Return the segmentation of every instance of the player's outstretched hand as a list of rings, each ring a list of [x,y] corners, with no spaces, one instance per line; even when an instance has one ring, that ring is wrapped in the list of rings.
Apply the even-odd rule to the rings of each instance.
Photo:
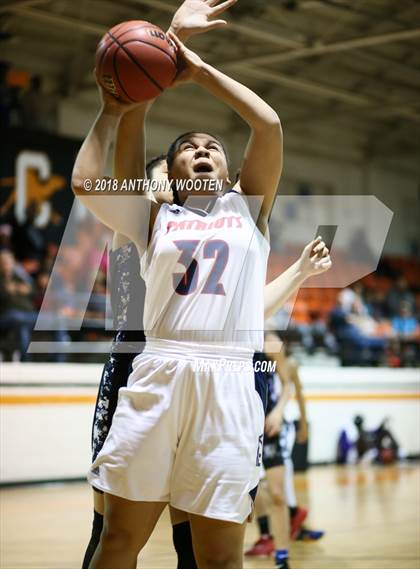
[[[223,19],[217,19],[220,15],[231,7],[238,0],[185,0],[176,12],[172,20],[169,30],[177,35],[184,42],[188,40],[191,36],[226,26],[227,22]]]
[[[321,236],[319,236],[305,247],[299,259],[300,269],[305,278],[323,273],[330,269],[332,265],[332,261],[330,255],[329,250],[323,241]]]
[[[186,47],[179,39],[176,35],[171,32],[168,32],[168,37],[174,42],[177,51],[178,73],[173,82],[172,87],[176,86],[180,84],[194,81],[194,77],[202,70],[205,64],[201,58],[194,52]]]

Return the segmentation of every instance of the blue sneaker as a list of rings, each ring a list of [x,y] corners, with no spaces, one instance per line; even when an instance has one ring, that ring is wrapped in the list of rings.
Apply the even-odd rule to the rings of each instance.
[[[277,550],[275,553],[275,569],[290,569],[288,563],[288,550]]]
[[[296,540],[303,541],[317,541],[322,538],[325,534],[325,532],[320,530],[312,530],[304,528],[301,528],[299,534],[297,535]]]

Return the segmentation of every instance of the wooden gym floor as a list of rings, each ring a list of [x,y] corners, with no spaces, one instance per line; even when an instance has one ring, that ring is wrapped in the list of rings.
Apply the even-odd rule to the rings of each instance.
[[[311,509],[308,525],[314,528],[327,530],[326,537],[316,544],[295,543],[291,550],[292,569],[418,569],[420,565],[419,537],[420,533],[420,465],[403,465],[398,467],[377,468],[369,466],[357,467],[320,467],[311,469],[306,476],[298,475],[296,481],[299,500]],[[91,517],[91,492],[86,483],[70,483],[7,489],[1,490],[1,545],[0,569],[79,569],[90,531]],[[139,566],[145,569],[174,569],[176,565],[172,546],[169,519],[165,512],[144,552],[140,556]],[[271,559],[257,559],[244,562],[246,569],[266,569],[274,567]],[[246,544],[251,544],[258,534],[253,523],[247,531]]]

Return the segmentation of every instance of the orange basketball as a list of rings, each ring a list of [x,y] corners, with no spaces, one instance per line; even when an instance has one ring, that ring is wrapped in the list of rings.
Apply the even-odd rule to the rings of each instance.
[[[175,48],[166,35],[160,28],[148,22],[137,20],[122,23],[113,27],[103,37],[98,45],[96,52],[96,73],[98,81],[105,89],[124,102],[140,102],[154,98],[171,85],[177,72],[177,62]]]

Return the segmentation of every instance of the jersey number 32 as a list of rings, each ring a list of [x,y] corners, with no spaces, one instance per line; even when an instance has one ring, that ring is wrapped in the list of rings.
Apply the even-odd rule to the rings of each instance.
[[[201,240],[178,240],[173,242],[181,252],[178,262],[186,267],[185,273],[173,273],[173,283],[175,291],[181,295],[188,295],[194,293],[197,287],[199,280],[199,261],[193,256]],[[214,263],[210,273],[202,289],[201,294],[205,294],[226,295],[225,290],[220,280],[223,273],[226,267],[229,255],[229,246],[224,240],[214,239],[206,242],[202,250],[202,255],[203,259],[214,259]]]

